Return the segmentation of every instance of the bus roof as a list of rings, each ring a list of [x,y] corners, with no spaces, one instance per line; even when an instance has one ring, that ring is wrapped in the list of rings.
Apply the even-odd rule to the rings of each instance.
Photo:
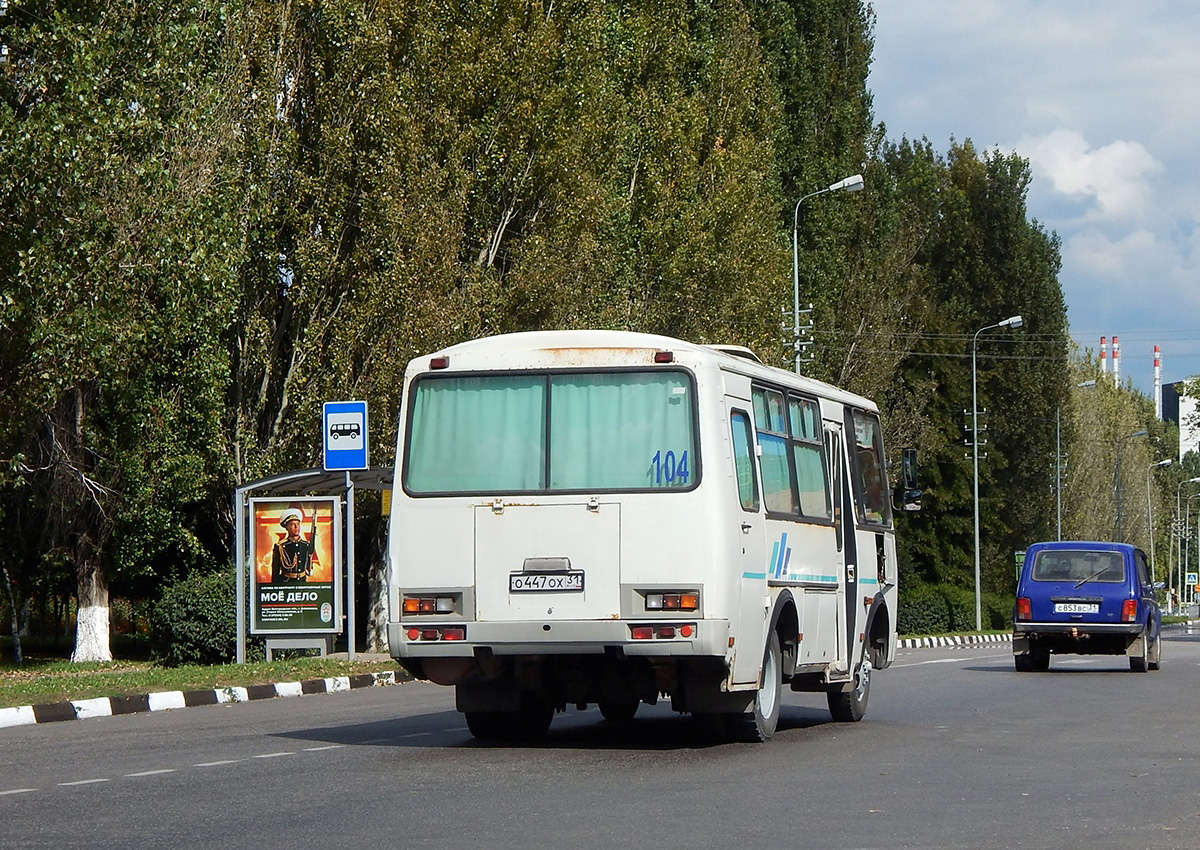
[[[461,361],[456,361],[456,356],[485,355],[488,367],[496,369],[519,368],[509,355],[518,355],[524,352],[558,353],[587,350],[669,351],[687,355],[687,359],[711,362],[719,368],[768,381],[802,387],[827,398],[873,410],[877,409],[875,403],[866,398],[821,381],[764,364],[747,356],[752,352],[739,346],[713,346],[691,343],[668,336],[630,331],[588,329],[584,330],[557,330],[522,332],[485,337],[459,343],[422,357],[415,358],[409,365],[410,378],[414,373],[428,371],[430,359],[437,357],[449,357],[453,372]],[[480,368],[472,362],[472,369]]]

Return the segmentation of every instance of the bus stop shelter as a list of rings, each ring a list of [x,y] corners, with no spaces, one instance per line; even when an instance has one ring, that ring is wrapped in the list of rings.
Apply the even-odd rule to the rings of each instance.
[[[392,488],[393,472],[392,467],[372,467],[359,470],[339,470],[311,469],[290,471],[244,484],[235,489],[234,500],[236,573],[237,636],[236,663],[245,663],[247,642],[249,601],[248,595],[249,571],[254,567],[249,563],[250,499],[261,497],[303,498],[307,495],[339,498],[341,506],[342,527],[334,532],[343,535],[346,625],[348,658],[354,660],[356,627],[354,585],[355,568],[354,555],[354,494],[356,489],[387,491]],[[281,635],[268,639],[268,649],[306,646],[323,649],[336,635],[325,638],[298,638]]]

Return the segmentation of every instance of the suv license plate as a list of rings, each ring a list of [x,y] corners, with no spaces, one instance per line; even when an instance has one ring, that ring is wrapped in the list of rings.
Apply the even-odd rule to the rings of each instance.
[[[584,588],[584,571],[573,571],[568,573],[526,573],[510,574],[510,592],[582,592]]]
[[[1076,613],[1083,614],[1094,614],[1099,613],[1099,605],[1090,603],[1055,603],[1054,608],[1055,613],[1063,613],[1072,614]]]

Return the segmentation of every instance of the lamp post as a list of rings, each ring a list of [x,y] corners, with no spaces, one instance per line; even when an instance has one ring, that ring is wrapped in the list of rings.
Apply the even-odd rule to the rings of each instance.
[[[1005,319],[1000,322],[980,328],[973,336],[971,353],[972,373],[972,434],[973,462],[974,544],[975,615],[975,630],[981,632],[981,595],[980,542],[978,419],[977,386],[977,363],[976,352],[979,335],[985,331],[1000,328],[1020,328],[1024,321],[1020,314]]]
[[[793,240],[793,331],[794,370],[798,375],[800,371],[800,325],[798,251],[798,230],[799,212],[803,202],[813,197],[827,193],[843,190],[854,192],[863,190],[864,182],[862,174],[855,174],[832,184],[825,188],[801,197],[797,202],[794,209]]]
[[[1116,542],[1124,542],[1122,518],[1122,483],[1121,468],[1122,464],[1121,445],[1125,440],[1138,437],[1146,436],[1148,432],[1143,429],[1116,439],[1114,447],[1115,461],[1114,494],[1116,505]]]
[[[1189,527],[1190,521],[1190,503],[1193,498],[1200,498],[1200,493],[1192,493],[1184,505],[1184,521],[1181,539],[1181,545],[1184,555],[1180,568],[1180,591],[1179,595],[1181,605],[1188,603],[1187,592],[1191,587],[1186,581],[1187,572],[1191,566],[1190,553],[1187,548],[1187,541],[1193,538]],[[1200,539],[1198,539],[1198,559],[1200,559]],[[1198,517],[1198,532],[1200,532],[1200,517]]]
[[[1182,590],[1182,584],[1183,574],[1182,570],[1183,552],[1182,534],[1185,529],[1182,514],[1181,491],[1182,487],[1189,484],[1200,483],[1200,477],[1195,477],[1181,482],[1177,485],[1177,500],[1174,526],[1176,533],[1172,538],[1176,569],[1175,574],[1170,580],[1178,583],[1174,585]],[[1179,545],[1174,545],[1177,540]]]
[[[1061,493],[1062,489],[1062,464],[1061,441],[1061,407],[1056,407],[1056,480],[1057,540],[1062,541],[1061,521],[1062,509]],[[1096,386],[1096,380],[1092,379],[1074,385],[1078,389],[1091,388]]]
[[[1147,507],[1148,531],[1150,546],[1150,571],[1151,585],[1153,586],[1155,574],[1155,540],[1151,492],[1151,471],[1155,468],[1159,468],[1171,465],[1174,459],[1169,458],[1152,464],[1147,467]]]

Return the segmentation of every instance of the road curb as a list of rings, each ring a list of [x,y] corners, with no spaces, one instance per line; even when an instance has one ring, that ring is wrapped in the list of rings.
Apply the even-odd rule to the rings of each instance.
[[[159,692],[127,696],[94,698],[56,703],[0,708],[0,728],[180,709],[207,705],[232,704],[265,699],[344,691],[358,688],[395,685],[408,680],[403,674],[389,671],[293,682],[222,688],[208,690]],[[994,635],[967,635],[898,639],[898,648],[905,649],[1011,643],[1012,634]]]
[[[265,699],[344,691],[358,688],[395,685],[406,679],[392,671],[282,683],[220,688],[208,690],[156,692],[130,696],[106,697],[45,704],[0,708],[0,728],[178,709],[207,705],[230,704]]]
[[[986,644],[993,644],[1012,643],[1012,633],[1006,634],[972,635],[962,635],[939,637],[905,638],[899,640],[899,648],[905,649],[935,647],[947,647]]]

